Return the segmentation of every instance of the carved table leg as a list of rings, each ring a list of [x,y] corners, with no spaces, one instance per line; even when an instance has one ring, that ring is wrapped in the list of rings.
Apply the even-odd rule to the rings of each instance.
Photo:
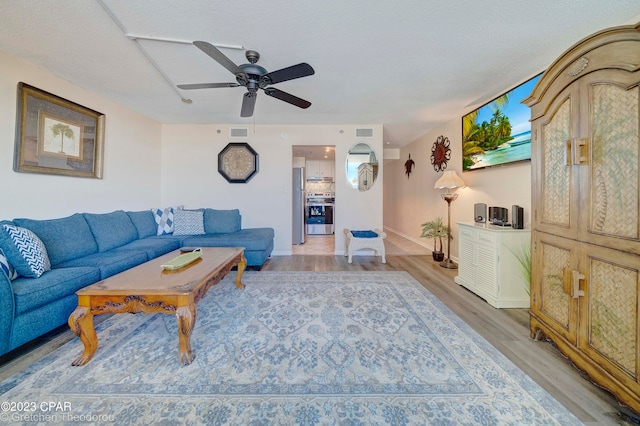
[[[68,322],[71,329],[81,340],[84,346],[84,351],[82,355],[75,359],[72,363],[73,366],[81,366],[86,364],[92,358],[96,351],[98,345],[98,341],[93,322],[93,315],[88,307],[78,306],[70,316]]]
[[[246,267],[246,263],[247,263],[246,259],[242,253],[242,257],[240,261],[237,266],[236,284],[237,288],[241,289],[245,288],[245,285],[241,282],[242,276]]]
[[[195,325],[197,314],[196,304],[193,304],[189,306],[181,306],[176,310],[176,314],[178,325],[179,349],[179,360],[182,365],[189,365],[195,358],[195,352],[191,350],[190,340],[193,329]]]

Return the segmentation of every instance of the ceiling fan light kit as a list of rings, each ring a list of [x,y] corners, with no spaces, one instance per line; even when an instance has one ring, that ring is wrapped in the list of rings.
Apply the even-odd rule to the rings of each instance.
[[[303,109],[309,108],[310,102],[278,89],[269,86],[282,82],[312,75],[316,72],[308,63],[302,63],[271,72],[256,64],[260,57],[258,52],[251,50],[246,51],[247,64],[237,65],[227,57],[215,46],[205,41],[193,41],[194,45],[236,76],[236,82],[220,83],[206,83],[184,84],[177,85],[179,89],[187,90],[244,86],[247,90],[243,97],[241,112],[241,117],[252,117],[259,89],[263,90],[266,95],[283,101]]]

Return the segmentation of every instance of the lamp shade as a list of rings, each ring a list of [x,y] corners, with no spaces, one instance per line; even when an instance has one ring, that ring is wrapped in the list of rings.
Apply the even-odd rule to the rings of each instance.
[[[462,178],[457,175],[456,172],[451,170],[452,171],[445,171],[441,177],[437,180],[434,186],[435,189],[443,189],[464,188],[465,184]]]

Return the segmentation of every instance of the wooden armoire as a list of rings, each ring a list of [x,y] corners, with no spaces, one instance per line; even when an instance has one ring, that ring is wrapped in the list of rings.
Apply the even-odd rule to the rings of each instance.
[[[604,30],[586,38],[573,46],[552,63],[524,103],[531,107],[532,131],[532,235],[530,324],[532,336],[537,339],[548,338],[596,383],[613,393],[620,403],[640,414],[640,138],[640,24]]]

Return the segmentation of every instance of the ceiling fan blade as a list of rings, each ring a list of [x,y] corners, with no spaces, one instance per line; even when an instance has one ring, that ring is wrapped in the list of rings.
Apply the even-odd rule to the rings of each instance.
[[[312,105],[311,103],[303,99],[297,97],[286,92],[273,88],[264,89],[265,93],[269,96],[276,98],[301,108],[305,109]]]
[[[241,85],[234,83],[198,83],[196,84],[183,84],[177,85],[178,88],[186,90],[199,89],[215,88],[232,87],[237,87]]]
[[[268,73],[261,77],[261,81],[262,87],[268,85],[312,75],[316,72],[314,70],[308,63],[302,63],[285,68]]]
[[[257,96],[257,92],[245,92],[241,109],[241,117],[251,117],[253,114],[256,100]]]
[[[194,41],[193,44],[232,73],[235,74],[243,72],[241,69],[213,45],[205,41]]]

